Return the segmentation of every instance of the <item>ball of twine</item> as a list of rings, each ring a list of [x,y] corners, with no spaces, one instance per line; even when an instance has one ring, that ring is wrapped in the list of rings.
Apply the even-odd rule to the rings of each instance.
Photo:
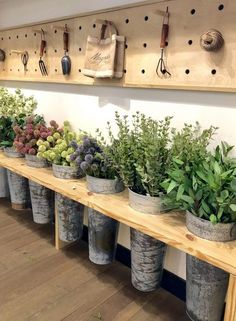
[[[201,35],[200,40],[200,44],[203,49],[207,51],[217,51],[222,48],[222,47],[224,43],[224,39],[222,35],[218,30],[212,29],[208,31]]]

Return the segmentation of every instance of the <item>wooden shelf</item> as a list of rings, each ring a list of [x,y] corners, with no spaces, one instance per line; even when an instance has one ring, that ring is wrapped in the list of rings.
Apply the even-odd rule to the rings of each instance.
[[[128,200],[128,196],[126,191],[115,195],[108,195],[96,194],[89,192],[84,179],[76,180],[64,180],[53,177],[51,169],[42,169],[27,167],[24,159],[12,159],[7,157],[0,153],[0,166],[7,168],[27,178],[32,180],[68,197],[100,212],[142,232],[164,242],[165,243],[184,252],[192,255],[202,260],[212,264],[236,276],[236,241],[224,243],[220,242],[214,242],[201,239],[195,236],[188,231],[185,225],[185,218],[184,214],[176,212],[154,216],[140,213],[129,207]]]

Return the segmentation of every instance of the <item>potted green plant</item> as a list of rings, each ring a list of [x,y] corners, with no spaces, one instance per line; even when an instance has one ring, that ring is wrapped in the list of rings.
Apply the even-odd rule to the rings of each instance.
[[[38,141],[39,149],[37,156],[46,160],[52,164],[53,172],[54,176],[61,179],[76,179],[82,177],[82,172],[72,156],[72,155],[78,147],[81,142],[79,135],[72,131],[69,122],[65,121],[62,130],[47,138],[50,144],[44,141]],[[58,216],[59,234],[60,239],[65,242],[72,242],[80,239],[83,234],[83,229],[84,207],[83,205],[68,198],[56,192],[55,197],[55,202],[56,212]]]
[[[7,89],[3,88],[0,88],[0,149],[3,148],[5,153],[8,157],[23,157],[23,155],[14,150],[13,143],[15,136],[15,134],[13,130],[13,126],[16,125],[23,126],[26,116],[32,114],[37,105],[37,104],[33,97],[25,97],[20,90],[16,90],[14,94],[9,93]],[[8,182],[9,187],[12,206],[13,208],[18,210],[26,208],[30,205],[29,189],[28,184],[28,180],[25,178],[8,170],[7,172]],[[2,194],[8,194],[8,189],[5,178],[5,170],[1,170],[1,184],[4,184],[5,193]]]
[[[102,148],[95,139],[86,135],[83,138],[82,144],[78,147],[72,157],[80,167],[82,171],[86,174],[87,185],[90,192],[105,194],[120,193],[124,188],[123,184],[120,180],[116,172],[107,159],[107,157]],[[89,257],[92,262],[98,264],[108,264],[114,261],[116,250],[119,224],[116,220],[112,219],[93,209],[89,208],[88,211],[88,222],[89,244]]]
[[[15,126],[14,129],[16,136],[14,142],[14,146],[16,150],[26,156],[26,164],[31,167],[43,168],[49,166],[49,163],[43,158],[37,157],[37,153],[41,146],[40,142],[46,142],[44,143],[50,146],[50,140],[47,138],[57,134],[58,128],[58,124],[54,121],[50,121],[50,127],[47,127],[44,120],[42,116],[35,115],[27,118],[25,125],[22,129],[20,126]],[[51,190],[37,183],[30,180],[29,183],[32,207],[33,215],[34,222],[40,224],[45,224],[49,223],[53,220],[54,214],[54,192]]]
[[[169,179],[163,183],[167,191],[166,202],[169,208],[177,208],[186,211],[186,223],[188,230],[197,236],[212,241],[230,241],[236,239],[236,161],[228,156],[228,154],[232,148],[225,143],[215,149],[214,153],[209,153],[206,148],[214,130],[212,127],[212,131],[204,132],[197,138],[205,135],[205,139],[199,139],[198,153],[193,153],[196,148],[193,140],[185,141],[192,153],[192,158],[190,162],[191,152],[189,155],[188,164],[184,155],[174,156],[174,166],[169,172]],[[220,269],[187,254],[187,312],[192,320],[205,320],[220,321],[223,312],[224,304],[228,281],[228,274]]]
[[[132,116],[131,124],[127,116],[121,117],[117,112],[115,118],[118,129],[117,137],[114,135],[110,124],[108,122],[108,130],[109,142],[105,150],[112,165],[117,171],[127,187],[129,188],[129,203],[132,208],[146,214],[158,215],[161,211],[161,197],[164,190],[161,184],[166,176],[166,172],[169,165],[169,154],[170,135],[171,131],[170,127],[171,117],[167,117],[163,120],[157,121],[138,112]],[[156,289],[159,285],[162,278],[163,265],[166,249],[165,244],[145,234],[134,229],[131,229],[131,249],[132,283],[134,287],[141,291],[148,292]],[[98,138],[105,144],[106,141],[98,129]]]

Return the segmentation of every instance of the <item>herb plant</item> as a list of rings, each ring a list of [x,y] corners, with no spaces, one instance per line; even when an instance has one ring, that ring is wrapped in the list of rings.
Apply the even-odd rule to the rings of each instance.
[[[213,154],[208,154],[205,159],[201,158],[195,163],[185,169],[178,169],[174,170],[169,173],[171,182],[164,182],[163,185],[166,189],[167,195],[165,199],[165,202],[168,207],[172,209],[176,208],[189,211],[196,216],[210,221],[214,224],[219,222],[223,223],[236,222],[236,160],[229,157],[228,155],[233,147],[223,142],[220,147],[218,145]],[[181,166],[181,160],[177,161]]]
[[[106,147],[106,152],[111,163],[117,171],[124,182],[125,185],[135,192],[142,195],[159,196],[163,191],[161,183],[166,177],[166,172],[169,166],[170,156],[169,148],[171,129],[170,130],[171,117],[167,117],[163,120],[157,121],[138,112],[132,116],[132,124],[130,125],[127,116],[121,117],[116,111],[115,118],[118,129],[118,133],[117,137],[114,137],[110,123],[108,123],[108,127],[109,143]],[[97,133],[100,141],[105,145],[105,140],[100,131],[98,129]]]

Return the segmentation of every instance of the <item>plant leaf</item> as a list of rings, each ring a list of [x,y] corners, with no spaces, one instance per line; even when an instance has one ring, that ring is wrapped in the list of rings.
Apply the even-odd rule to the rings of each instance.
[[[178,202],[181,198],[184,192],[184,186],[185,185],[181,184],[178,189],[176,197],[176,199]]]
[[[236,204],[230,204],[230,206],[229,206],[232,211],[235,212],[236,212]]]
[[[178,184],[176,181],[172,180],[169,185],[167,190],[167,194],[169,194]]]

